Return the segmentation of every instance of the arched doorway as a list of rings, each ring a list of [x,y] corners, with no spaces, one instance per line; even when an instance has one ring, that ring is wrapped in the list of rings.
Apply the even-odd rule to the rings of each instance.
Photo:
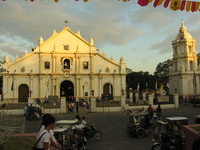
[[[66,101],[72,101],[74,98],[74,86],[72,82],[68,80],[64,81],[63,81],[60,86],[60,97],[66,97]]]
[[[113,101],[113,87],[110,83],[106,83],[103,87],[103,95],[109,95],[111,101],[112,99]]]
[[[18,102],[28,102],[29,92],[29,87],[25,84],[21,84],[18,89]]]

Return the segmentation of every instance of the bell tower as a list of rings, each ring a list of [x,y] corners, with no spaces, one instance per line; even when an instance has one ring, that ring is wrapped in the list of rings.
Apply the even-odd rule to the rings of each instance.
[[[191,71],[194,72],[197,68],[197,62],[196,45],[196,40],[192,38],[191,34],[187,32],[187,28],[184,26],[184,22],[182,21],[181,27],[179,28],[179,32],[175,40],[173,42],[172,40],[173,52],[173,72]]]
[[[199,92],[199,85],[198,85],[200,80],[199,75],[198,59],[196,51],[196,40],[192,38],[191,34],[188,32],[186,26],[185,27],[183,20],[179,29],[179,32],[174,41],[172,41],[173,53],[173,68],[171,68],[169,75],[169,93],[172,94],[176,93],[175,90],[181,96],[190,96]]]

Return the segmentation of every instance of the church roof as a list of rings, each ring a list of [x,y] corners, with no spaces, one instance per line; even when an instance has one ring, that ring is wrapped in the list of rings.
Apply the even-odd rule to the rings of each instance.
[[[190,33],[188,31],[187,33],[187,28],[188,27],[184,26],[184,22],[182,20],[181,27],[179,28],[179,32],[176,38],[176,40],[190,39],[192,39],[192,37]]]

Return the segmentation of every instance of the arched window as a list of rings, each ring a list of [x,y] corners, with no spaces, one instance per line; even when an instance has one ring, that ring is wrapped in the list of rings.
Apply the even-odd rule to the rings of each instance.
[[[65,69],[70,69],[70,60],[69,59],[65,59],[63,63],[64,70]]]

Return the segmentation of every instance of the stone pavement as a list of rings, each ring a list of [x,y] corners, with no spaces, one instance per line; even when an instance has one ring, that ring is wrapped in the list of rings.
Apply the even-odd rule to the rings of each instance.
[[[88,142],[87,147],[91,148],[93,150],[130,150],[134,149],[139,150],[149,150],[151,147],[153,143],[152,142],[152,135],[146,135],[148,136],[142,138],[130,137],[126,132],[126,128],[127,124],[129,121],[128,115],[124,112],[120,112],[100,113],[86,113],[85,109],[81,108],[80,111],[79,115],[82,116],[86,116],[86,120],[89,122],[93,122],[95,124],[96,128],[102,132],[103,136],[103,138],[99,141],[95,141],[92,139]],[[180,116],[187,117],[189,120],[189,124],[193,124],[194,120],[194,115],[196,114],[200,114],[200,107],[194,107],[189,105],[185,105],[181,104],[179,109],[167,109],[163,110],[163,117]],[[27,133],[33,133],[34,136],[39,130],[41,120],[37,120],[39,121],[26,121],[26,127],[25,131],[27,136]],[[77,114],[78,113],[73,113],[69,114],[56,114],[54,115],[57,120],[70,119],[74,119]]]

